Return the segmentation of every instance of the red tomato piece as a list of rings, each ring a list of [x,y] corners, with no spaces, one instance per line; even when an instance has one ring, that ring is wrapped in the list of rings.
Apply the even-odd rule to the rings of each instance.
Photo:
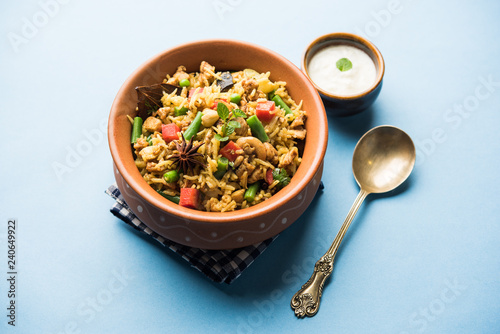
[[[267,169],[265,178],[266,182],[270,185],[271,184],[274,182],[273,173],[273,169],[269,168],[270,169]]]
[[[224,157],[226,157],[229,161],[234,162],[234,160],[241,154],[239,154],[235,152],[242,149],[237,145],[237,144],[232,141],[229,141],[224,147],[220,149],[219,153]]]
[[[190,89],[188,93],[188,97],[190,98],[191,97],[195,94],[202,93],[204,90],[204,88],[193,88],[195,89]]]
[[[169,123],[171,124],[162,124],[162,136],[166,143],[168,143],[174,140],[179,140],[178,133],[181,132],[180,128],[174,123]]]
[[[180,191],[180,196],[179,205],[188,208],[194,209],[198,209],[200,197],[200,192],[198,189],[192,188],[181,188]]]
[[[218,103],[223,101],[224,102],[228,103],[227,102],[227,99],[216,99],[213,104],[211,109],[217,110]]]
[[[272,101],[267,101],[265,102],[260,102],[257,104],[256,111],[256,115],[259,119],[260,120],[264,122],[268,122],[271,121],[275,114],[274,109],[275,111],[275,103]]]

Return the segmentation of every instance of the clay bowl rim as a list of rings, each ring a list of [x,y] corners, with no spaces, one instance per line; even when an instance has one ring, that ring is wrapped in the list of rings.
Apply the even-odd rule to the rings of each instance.
[[[181,44],[160,52],[143,63],[129,76],[120,88],[111,107],[108,123],[108,141],[112,157],[116,167],[125,181],[144,201],[160,210],[182,219],[204,223],[228,223],[255,219],[286,205],[286,203],[297,196],[311,181],[323,162],[326,151],[328,139],[328,123],[325,109],[318,93],[307,76],[295,65],[287,59],[277,53],[259,45],[232,39],[205,39]],[[302,162],[289,185],[266,201],[251,207],[230,212],[207,212],[185,208],[166,200],[144,181],[133,161],[130,146],[128,151],[131,155],[125,156],[127,149],[119,147],[118,131],[115,120],[119,114],[121,103],[127,99],[128,95],[135,87],[132,83],[138,78],[144,75],[147,68],[171,54],[195,47],[213,45],[218,44],[228,44],[234,47],[250,48],[261,53],[265,56],[274,58],[280,62],[297,76],[303,79],[308,89],[304,94],[311,95],[312,104],[307,108],[311,110],[316,109],[318,130],[314,143],[309,143],[310,147],[318,146],[316,150],[307,149],[307,136]],[[304,157],[309,157],[310,163],[304,165]],[[127,164],[123,159],[129,159]],[[130,114],[135,114],[132,110]]]
[[[301,60],[301,67],[316,89],[323,95],[332,99],[351,101],[360,99],[368,95],[380,85],[383,79],[385,72],[385,62],[381,53],[375,45],[367,39],[355,34],[344,32],[336,32],[319,36],[306,47]],[[349,41],[351,46],[363,46],[361,49],[366,52],[368,48],[371,53],[369,56],[374,61],[377,68],[377,76],[375,81],[370,88],[355,95],[335,95],[325,90],[316,84],[310,77],[307,69],[310,58],[321,49],[332,44],[342,44],[341,41]]]

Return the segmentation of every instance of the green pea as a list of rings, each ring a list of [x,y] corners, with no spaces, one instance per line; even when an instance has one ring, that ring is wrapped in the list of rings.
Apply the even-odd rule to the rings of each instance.
[[[177,171],[175,170],[171,170],[167,172],[163,175],[163,176],[165,180],[167,183],[171,183],[175,182],[179,180],[179,175]]]
[[[188,87],[190,86],[190,82],[189,79],[181,79],[179,83],[180,87]]]
[[[235,93],[233,93],[230,97],[230,102],[237,104],[239,104],[241,100],[241,96],[239,94]]]

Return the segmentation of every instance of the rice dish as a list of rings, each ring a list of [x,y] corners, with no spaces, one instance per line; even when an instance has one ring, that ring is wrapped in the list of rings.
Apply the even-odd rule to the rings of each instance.
[[[133,127],[131,139],[136,166],[146,182],[165,198],[185,207],[204,211],[223,212],[246,208],[267,200],[288,184],[301,163],[302,150],[306,136],[305,124],[307,116],[306,111],[302,110],[302,102],[297,104],[287,93],[286,82],[270,80],[271,72],[259,73],[251,69],[229,72],[217,72],[215,67],[203,60],[198,72],[187,73],[185,66],[179,66],[173,75],[167,75],[162,83],[154,86],[137,88],[139,100],[137,117],[129,117]]]

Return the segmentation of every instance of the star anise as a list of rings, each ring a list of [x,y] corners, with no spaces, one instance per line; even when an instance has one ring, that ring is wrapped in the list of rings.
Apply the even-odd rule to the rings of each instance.
[[[173,154],[167,157],[167,159],[172,160],[174,164],[177,164],[177,170],[183,170],[184,173],[191,171],[198,165],[199,165],[205,168],[205,165],[198,159],[195,157],[203,157],[203,154],[197,152],[198,148],[202,146],[205,143],[203,142],[195,146],[193,146],[194,135],[187,143],[183,135],[181,135],[182,141],[177,140],[175,142],[178,153]]]

